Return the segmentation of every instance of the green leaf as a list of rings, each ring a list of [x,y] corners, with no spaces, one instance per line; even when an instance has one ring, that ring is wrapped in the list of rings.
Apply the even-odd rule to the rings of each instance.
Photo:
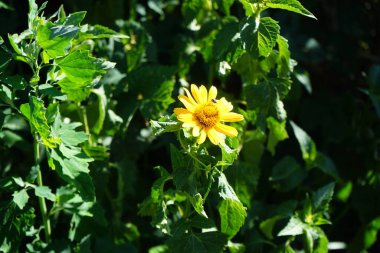
[[[166,253],[170,252],[169,249],[168,245],[159,245],[155,246],[149,249],[148,253]]]
[[[328,252],[328,247],[329,241],[326,235],[323,230],[319,227],[314,227],[316,228],[312,228],[316,231],[318,237],[317,244],[316,244],[313,252],[316,253],[321,253]]]
[[[248,108],[255,110],[262,114],[264,116],[273,116],[277,120],[281,122],[285,120],[287,116],[283,103],[281,100],[287,94],[290,89],[290,81],[286,79],[271,78],[259,82],[255,85],[251,84],[246,86],[244,92],[247,99]]]
[[[12,10],[14,9],[10,6],[1,1],[0,2],[0,9],[3,9]]]
[[[178,122],[175,118],[176,118],[174,114],[173,117],[169,116],[165,116],[160,118],[158,121],[152,120],[150,120],[150,125],[152,129],[154,135],[159,135],[166,132],[176,132],[180,130],[181,128],[182,123]]]
[[[114,67],[116,63],[112,63],[99,59],[95,58],[91,56],[89,51],[75,51],[65,57],[56,60],[57,64],[69,80],[74,83],[79,83],[74,87],[83,87],[83,84],[89,85],[94,79],[106,73],[106,70]]]
[[[306,163],[310,165],[314,162],[317,156],[317,152],[315,143],[314,142],[307,133],[292,121],[290,121],[290,123],[293,129],[295,135],[300,146],[302,152],[302,156]]]
[[[12,194],[13,198],[13,202],[22,210],[28,202],[29,196],[26,189],[22,189],[22,190],[15,192]]]
[[[33,30],[34,26],[34,22],[37,17],[38,13],[38,7],[35,1],[36,0],[28,0],[29,4],[28,22],[28,28],[31,30]]]
[[[56,198],[54,194],[52,193],[50,188],[46,186],[37,186],[33,189],[35,190],[35,195],[39,197],[45,198],[51,201],[56,201]]]
[[[181,154],[181,153],[173,144],[170,147],[171,158],[173,170],[173,181],[177,189],[186,193],[189,195],[189,199],[194,208],[198,214],[205,216],[203,204],[205,204],[201,194],[198,191],[197,184],[198,186],[198,180],[200,180],[197,175],[197,170],[195,166],[193,161],[187,157]]]
[[[221,218],[221,232],[225,234],[230,238],[236,235],[236,234],[244,223],[245,219],[247,215],[246,210],[242,203],[241,203],[233,189],[229,184],[225,175],[221,172],[217,173],[218,179],[218,189],[219,195],[222,199],[218,206],[218,210]]]
[[[212,231],[214,232],[194,233],[188,234],[184,234],[180,236],[171,238],[168,243],[171,247],[172,252],[200,253],[219,253],[223,251],[224,246],[227,242],[227,238],[224,235],[217,231]]]
[[[29,97],[29,104],[23,104],[19,107],[22,113],[29,121],[34,130],[39,133],[39,134],[42,139],[44,145],[52,148],[56,147],[61,141],[57,136],[52,136],[50,127],[48,124],[46,117],[46,109],[42,101],[33,96]]]
[[[192,20],[196,18],[200,10],[202,9],[203,5],[203,1],[201,0],[184,0],[181,7],[181,11],[183,15],[183,18],[185,25],[188,25]]]
[[[293,157],[286,156],[277,163],[272,169],[271,178],[270,176],[269,180],[274,182],[273,187],[281,191],[288,191],[300,185],[307,175],[307,173],[299,164]]]
[[[312,195],[312,200],[314,212],[320,211],[324,211],[328,209],[329,203],[331,200],[333,196],[334,191],[335,183],[330,183],[315,191]]]
[[[288,42],[285,38],[280,35],[277,37],[278,51],[278,56],[276,72],[278,77],[287,78],[292,71],[293,73],[294,64],[290,57],[290,54]]]
[[[38,44],[42,47],[51,58],[56,58],[61,56],[65,56],[68,52],[68,50],[71,46],[71,41],[77,34],[80,28],[76,26],[71,25],[67,26],[61,25],[56,25],[51,22],[47,22],[46,24],[40,25],[38,26],[37,35],[36,39]]]
[[[304,233],[304,228],[305,230],[308,226],[304,223],[296,216],[292,216],[288,223],[287,224],[278,234],[278,236],[293,236],[300,235]]]
[[[238,41],[239,29],[239,25],[237,21],[233,20],[229,20],[229,22],[225,23],[222,24],[222,28],[218,31],[215,37],[213,45],[213,55],[215,59],[220,60],[224,60],[228,52],[234,52],[236,49]]]
[[[171,96],[175,82],[174,80],[175,68],[170,66],[154,65],[149,66],[145,66],[132,71],[127,77],[127,81],[129,85],[129,89],[128,92],[137,99],[140,104],[140,110],[144,117],[149,119],[160,117],[165,111],[174,101]]]
[[[84,152],[77,145],[84,142],[88,139],[88,135],[81,131],[79,132],[73,130],[82,124],[78,123],[72,123],[68,124],[62,122],[60,114],[58,112],[53,125],[53,130],[54,136],[56,136],[62,140],[58,148],[50,149],[49,161],[49,166],[57,171],[60,177],[69,183],[73,184],[78,190],[82,198],[87,201],[92,201],[94,197],[94,187],[89,172],[89,163],[93,161],[93,159],[86,156]]]
[[[265,2],[265,6],[269,8],[273,8],[282,9],[294,12],[308,17],[316,19],[316,18],[313,14],[303,7],[301,3],[299,1],[295,0],[270,0]]]
[[[103,87],[101,87],[97,89],[93,89],[92,91],[98,98],[98,110],[99,114],[98,115],[97,120],[92,128],[92,130],[95,134],[99,134],[103,127],[104,122],[106,114],[107,102],[107,98]]]
[[[76,26],[78,27],[85,17],[86,13],[86,11],[82,11],[78,12],[72,13],[67,16],[62,23],[62,25],[66,27],[71,26]]]
[[[313,166],[317,167],[318,168],[322,171],[328,175],[332,176],[334,179],[338,179],[339,175],[334,163],[328,156],[322,153],[318,152],[317,151],[317,156],[313,164]]]
[[[163,201],[164,195],[164,185],[171,177],[171,176],[163,167],[159,166],[157,167],[155,167],[155,169],[160,171],[160,178],[155,181],[151,189],[151,198],[153,201],[154,202],[158,202]]]
[[[230,14],[230,9],[234,2],[234,0],[217,0],[216,3],[217,4],[219,9],[223,10],[223,11],[228,17]]]
[[[23,77],[19,75],[16,75],[12,76],[6,76],[0,77],[0,81],[8,85],[12,88],[17,90],[21,90],[26,88],[27,84]]]
[[[114,38],[118,38],[122,39],[125,38],[129,38],[129,36],[119,33],[109,28],[99,25],[89,26],[91,25],[86,25],[86,26],[82,28],[79,34],[79,37],[77,41],[75,41],[76,43],[80,42],[84,40],[91,39]]]
[[[4,85],[0,85],[0,101],[2,101],[7,104],[12,105],[13,105],[14,95],[12,91],[6,86]]]
[[[268,118],[267,119],[267,124],[269,131],[268,139],[267,144],[267,149],[271,152],[272,156],[275,154],[275,148],[279,142],[284,140],[288,138],[288,135],[286,129],[286,121],[280,122],[271,117],[270,117]]]
[[[268,57],[272,51],[275,45],[280,31],[280,27],[277,22],[269,17],[259,18],[248,17],[241,25],[240,33],[241,41],[243,48],[247,51],[252,53],[257,56],[261,56]]]

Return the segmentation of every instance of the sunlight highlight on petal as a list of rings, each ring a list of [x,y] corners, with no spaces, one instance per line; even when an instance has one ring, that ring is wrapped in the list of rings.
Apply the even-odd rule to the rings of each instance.
[[[217,90],[215,86],[211,86],[210,90],[209,88],[208,98],[208,102],[212,102],[213,99],[216,99],[217,94]]]
[[[222,133],[228,136],[232,136],[235,137],[238,135],[238,130],[237,132],[236,128],[219,123],[215,126],[215,128],[217,131]]]
[[[220,115],[220,119],[221,121],[230,122],[236,122],[244,120],[244,119],[243,115],[237,113],[231,112],[225,112]]]
[[[195,107],[191,102],[189,98],[183,95],[181,95],[178,97],[179,99],[190,112],[194,112],[195,108]]]

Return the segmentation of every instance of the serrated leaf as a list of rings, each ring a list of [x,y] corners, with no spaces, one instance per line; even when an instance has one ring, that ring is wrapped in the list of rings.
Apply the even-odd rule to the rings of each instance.
[[[230,239],[231,238],[236,234],[244,223],[246,216],[247,216],[246,211],[242,203],[239,201],[232,199],[225,199],[220,202],[218,209],[221,219],[221,232],[228,235]]]
[[[218,188],[219,196],[223,199],[219,204],[218,209],[221,219],[221,229],[222,233],[227,234],[231,239],[238,232],[240,228],[244,223],[247,215],[246,210],[242,203],[241,203],[232,187],[229,184],[226,177],[222,172],[218,172],[217,177],[218,175]]]
[[[287,116],[283,103],[281,99],[286,96],[286,95],[290,89],[290,80],[287,79],[271,78],[259,82],[255,85],[252,84],[245,87],[245,95],[247,99],[248,108],[255,110],[262,114],[264,116],[273,116],[277,120],[281,122],[285,120]]]
[[[278,236],[294,236],[303,234],[305,228],[306,229],[308,227],[307,224],[303,223],[298,217],[294,216],[293,215],[287,224],[278,234]]]
[[[316,19],[316,18],[312,13],[302,6],[302,5],[299,1],[295,0],[270,0],[265,2],[265,6],[269,8],[273,8],[282,9],[294,12],[308,17]]]
[[[280,31],[280,27],[277,22],[269,17],[259,18],[248,17],[241,25],[240,34],[241,41],[242,45],[245,50],[254,54],[254,55],[268,57],[273,49]]]
[[[150,121],[150,125],[152,129],[154,135],[159,135],[166,132],[175,132],[180,130],[181,128],[182,123],[178,122],[174,117],[166,116],[164,116],[157,121],[153,120]]]
[[[46,109],[43,102],[34,96],[30,96],[28,104],[23,104],[20,106],[20,110],[22,113],[29,121],[34,130],[39,134],[45,146],[53,148],[57,146],[61,141],[60,139],[55,136],[52,136],[50,127],[48,124],[46,116]]]
[[[301,149],[303,159],[304,159],[307,164],[312,164],[315,160],[317,156],[317,152],[315,143],[314,142],[307,133],[292,121],[290,121],[291,127],[292,125],[293,130]]]
[[[13,198],[13,202],[22,210],[28,202],[29,196],[26,189],[22,189],[22,190],[15,192],[12,194]]]
[[[47,22],[46,24],[38,26],[37,34],[36,38],[37,42],[46,52],[51,58],[56,58],[61,56],[65,56],[67,54],[68,50],[71,46],[71,41],[77,34],[79,30],[79,27],[71,25],[67,26],[61,25],[56,25],[51,22]]]
[[[324,211],[328,209],[329,202],[331,201],[334,191],[335,183],[330,183],[315,191],[312,195],[312,200],[314,212],[320,211]]]
[[[174,237],[169,240],[169,244],[171,247],[172,252],[200,253],[220,253],[227,242],[226,236],[217,231],[212,232],[196,233],[186,234],[176,237]]]
[[[52,193],[50,188],[46,186],[37,186],[33,189],[35,190],[35,195],[39,197],[45,198],[51,201],[56,201],[56,198],[54,194]]]
[[[113,68],[115,64],[99,59],[95,58],[90,55],[89,51],[76,51],[71,53],[65,57],[56,60],[57,64],[68,79],[74,83],[78,83],[78,86],[82,86],[83,83],[89,84],[97,77],[105,73],[107,69]]]

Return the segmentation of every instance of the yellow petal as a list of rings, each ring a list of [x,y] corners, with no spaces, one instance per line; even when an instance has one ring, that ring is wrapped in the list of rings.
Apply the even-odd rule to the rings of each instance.
[[[195,111],[195,107],[192,103],[189,98],[183,95],[180,95],[178,98],[190,112],[194,112]]]
[[[193,117],[194,116],[190,113],[188,114],[183,114],[177,115],[177,119],[182,122],[189,123],[190,123],[194,122]]]
[[[226,125],[219,123],[215,126],[215,130],[217,130],[217,131],[222,133],[228,136],[232,136],[234,137],[238,135],[238,130],[237,132],[236,128]]]
[[[186,94],[189,99],[190,102],[195,106],[197,106],[197,102],[196,102],[191,94],[188,89],[184,88]]]
[[[207,130],[207,135],[210,140],[214,145],[218,145],[220,143],[224,143],[224,137],[221,133],[217,132],[214,128]]]
[[[204,85],[200,85],[202,86],[199,89],[199,99],[201,104],[206,104],[207,102],[208,97],[207,92],[208,94],[206,87]]]
[[[221,113],[220,118],[221,121],[230,122],[236,122],[244,120],[244,119],[243,115],[237,113],[229,112],[223,112],[225,113]]]
[[[199,90],[197,86],[193,84],[191,84],[191,92],[194,98],[197,103],[200,103],[200,95]]]
[[[178,115],[183,114],[187,114],[191,112],[184,108],[175,108],[174,111],[175,114]]]
[[[232,110],[233,109],[233,105],[229,102],[223,97],[217,101],[217,104],[220,110],[220,111],[224,112],[228,112]]]
[[[200,133],[200,128],[198,126],[194,126],[196,127],[193,127],[192,131],[192,135],[195,137],[198,137]]]
[[[204,142],[206,139],[207,135],[205,131],[203,130],[200,131],[200,136],[198,138],[197,143],[200,144],[204,143]]]
[[[191,122],[184,122],[182,125],[182,127],[186,128],[190,128],[195,127],[197,126],[195,122],[193,121]]]
[[[214,99],[216,99],[217,94],[217,90],[215,86],[211,86],[210,90],[209,88],[208,98],[208,102],[210,102]]]

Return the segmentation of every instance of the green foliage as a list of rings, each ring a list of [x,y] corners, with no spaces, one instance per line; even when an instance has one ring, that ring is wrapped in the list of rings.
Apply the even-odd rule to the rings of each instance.
[[[29,10],[25,8],[26,1],[0,1],[0,213],[0,252],[232,252],[327,252],[335,247],[348,252],[377,251],[380,226],[379,168],[380,69],[377,58],[375,16],[365,17],[364,13],[377,12],[375,0],[366,0],[362,3],[285,0],[234,0],[61,1],[37,4],[35,0],[28,0]],[[215,146],[208,140],[198,145],[196,132],[179,120],[173,109],[183,107],[177,96],[186,94],[192,84],[217,87],[217,102],[223,97],[231,103],[232,111],[244,115],[244,121],[226,123],[238,131],[237,137],[222,135],[224,141]]]

